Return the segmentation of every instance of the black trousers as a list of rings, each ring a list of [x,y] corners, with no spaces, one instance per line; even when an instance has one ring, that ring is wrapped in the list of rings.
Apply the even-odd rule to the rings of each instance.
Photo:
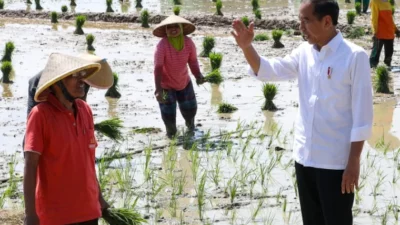
[[[391,65],[392,58],[394,51],[394,40],[392,39],[380,39],[374,38],[373,44],[373,48],[371,52],[370,59],[370,65],[371,67],[375,67],[379,64],[379,60],[381,52],[383,47],[385,48],[385,53],[384,62],[389,68]]]
[[[304,225],[352,225],[353,221],[352,208],[354,200],[354,194],[341,194],[341,186],[343,170],[334,170],[320,169],[309,167],[305,167],[299,163],[295,163],[295,167],[300,201],[302,216]]]
[[[98,219],[94,219],[94,220],[87,221],[78,223],[70,224],[68,225],[98,225]]]

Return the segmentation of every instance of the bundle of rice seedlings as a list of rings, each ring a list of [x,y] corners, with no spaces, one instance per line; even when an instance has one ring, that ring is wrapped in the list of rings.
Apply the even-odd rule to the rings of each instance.
[[[272,33],[272,37],[274,41],[274,43],[272,47],[273,48],[283,48],[284,46],[280,41],[281,38],[283,34],[283,31],[281,30],[273,30]]]
[[[355,9],[358,15],[361,15],[361,3],[360,2],[356,2],[355,5]]]
[[[249,20],[250,19],[246,16],[243,16],[241,19],[245,26],[248,27],[250,23]]]
[[[178,16],[179,16],[180,12],[180,7],[178,6],[174,6],[173,11],[174,14]]]
[[[12,54],[15,49],[15,46],[13,42],[10,41],[6,43],[5,48],[4,55],[1,61],[3,62],[7,61],[11,62],[12,60]]]
[[[118,82],[119,78],[117,73],[113,73],[114,81],[113,86],[110,87],[107,91],[105,95],[107,97],[116,98],[120,98],[121,96],[121,95],[118,90]]]
[[[94,35],[90,34],[89,33],[86,37],[87,45],[87,50],[91,51],[95,51],[95,48],[93,47],[93,43],[95,39]]]
[[[182,5],[182,4],[180,0],[173,0],[174,5]]]
[[[51,23],[58,23],[58,16],[57,12],[53,11],[52,13],[51,11]]]
[[[103,212],[102,218],[110,225],[139,225],[143,223],[147,223],[147,221],[137,212],[133,210],[129,210],[124,208],[117,209],[113,208],[109,208]]]
[[[223,56],[221,53],[217,53],[213,52],[214,53],[210,53],[209,56],[212,70],[215,70],[220,68],[222,62]]]
[[[112,0],[106,0],[106,3],[107,7],[106,12],[114,12],[114,10],[112,8]]]
[[[270,37],[266,34],[257,34],[254,39],[254,41],[263,41],[270,40]]]
[[[76,17],[76,28],[74,32],[74,34],[83,35],[84,33],[83,29],[82,28],[86,20],[86,17],[82,15],[80,15]]]
[[[136,4],[135,8],[143,8],[142,3],[141,4],[142,0],[136,0]]]
[[[348,24],[353,24],[356,16],[356,12],[354,11],[348,11],[347,14],[347,20]]]
[[[253,11],[257,10],[258,8],[259,10],[259,1],[257,0],[251,0],[252,8],[253,6]]]
[[[273,111],[277,110],[277,108],[273,102],[273,100],[275,96],[277,93],[277,86],[274,84],[265,83],[262,88],[263,89],[263,93],[265,100],[264,106],[261,108],[264,110]]]
[[[262,19],[262,15],[260,10],[259,9],[255,9],[257,10],[254,10],[255,17],[256,19],[260,19],[261,20]]]
[[[391,6],[394,6],[395,5],[395,1],[393,0],[389,0],[389,4],[390,2]]]
[[[145,28],[149,28],[150,27],[148,23],[149,18],[150,16],[148,10],[143,10],[141,14],[141,26]]]
[[[11,62],[7,61],[5,61],[2,63],[1,70],[3,74],[2,79],[3,84],[4,83],[12,83],[12,81],[10,79],[10,74],[13,68]]]
[[[389,84],[390,79],[389,72],[386,66],[378,66],[376,69],[376,74],[374,77],[374,87],[377,93],[390,93]]]
[[[223,14],[221,10],[223,5],[222,6],[222,1],[221,0],[217,0],[216,3],[216,8],[217,12],[216,10],[216,15],[223,16]]]
[[[94,129],[98,132],[105,136],[106,136],[114,141],[118,142],[119,141],[123,139],[121,128],[123,128],[122,123],[122,121],[118,118],[112,118],[114,119],[105,120],[99,123],[94,124]]]
[[[219,103],[218,110],[217,112],[220,113],[231,113],[237,110],[238,110],[238,108],[228,103],[221,103],[220,105]]]
[[[31,0],[27,0],[26,2],[29,6],[30,5],[32,4]]]
[[[43,9],[40,3],[40,0],[35,0],[36,10],[42,10]]]
[[[215,44],[215,38],[211,36],[206,36],[203,40],[203,50],[200,54],[201,57],[209,57],[209,53],[210,54],[212,49],[214,48]]]
[[[61,11],[64,13],[68,11],[68,7],[65,5],[64,4],[61,8]]]
[[[219,69],[217,69],[208,74],[204,77],[205,82],[208,82],[214,84],[221,84],[219,83],[223,82],[223,77],[222,77],[220,72]]]
[[[4,1],[2,0],[0,0],[0,9],[4,9]]]
[[[76,2],[74,1],[76,0],[71,0],[70,2],[70,6],[77,6]]]
[[[352,28],[349,32],[346,37],[350,39],[357,39],[363,37],[365,35],[365,31],[363,27],[354,27],[356,28]]]

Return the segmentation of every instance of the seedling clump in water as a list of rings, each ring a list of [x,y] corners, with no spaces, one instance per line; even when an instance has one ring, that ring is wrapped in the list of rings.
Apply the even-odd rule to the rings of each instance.
[[[149,17],[150,16],[148,10],[143,10],[141,14],[141,26],[145,28],[149,28],[150,27],[148,23]]]
[[[58,16],[57,12],[53,11],[51,14],[51,23],[58,23]]]
[[[68,11],[68,7],[65,5],[64,4],[61,8],[61,10],[64,14],[65,13]]]
[[[374,86],[377,93],[390,93],[389,87],[389,83],[390,79],[389,72],[386,66],[378,66],[376,70],[376,74],[374,78]]]
[[[106,12],[114,12],[114,10],[112,8],[112,0],[106,0],[106,3],[107,7]]]
[[[15,49],[15,46],[13,42],[10,41],[6,43],[5,48],[4,55],[1,61],[4,62],[8,61],[9,62],[13,61],[12,60],[12,54]]]
[[[118,90],[118,83],[119,77],[117,73],[113,73],[114,81],[113,86],[108,89],[105,95],[107,97],[116,98],[120,98],[121,96],[121,95]]]
[[[210,36],[206,36],[203,41],[203,50],[200,55],[202,57],[209,57],[209,53],[210,54],[212,49],[214,48],[215,44],[215,38]]]
[[[216,3],[216,11],[217,9],[216,15],[223,16],[223,14],[221,10],[222,8],[222,1],[221,0],[217,0]]]
[[[263,85],[263,94],[265,98],[265,102],[263,107],[262,109],[264,110],[273,111],[277,110],[277,108],[273,102],[273,100],[275,96],[277,93],[277,87],[275,84],[271,84],[267,83]]]
[[[223,56],[221,53],[216,53],[214,52],[209,55],[212,71],[213,71],[220,68],[222,62]]]
[[[218,69],[213,71],[204,77],[205,81],[213,84],[220,84],[223,80],[222,74],[221,76],[219,69],[218,71]]]
[[[76,17],[76,28],[74,32],[74,34],[83,35],[84,33],[83,29],[82,28],[86,20],[86,17],[82,15],[80,15]]]
[[[174,15],[175,15],[179,16],[180,12],[180,7],[178,6],[174,6],[173,11]]]
[[[274,43],[272,47],[273,48],[283,48],[284,46],[280,41],[283,34],[283,31],[281,30],[273,30],[272,33],[272,37],[274,41]]]
[[[6,61],[2,63],[1,70],[3,74],[2,81],[4,83],[12,83],[12,81],[10,79],[10,74],[13,68],[12,69],[12,65],[11,62],[7,61]]]
[[[87,45],[87,50],[91,51],[95,51],[95,48],[93,47],[93,43],[95,39],[94,35],[90,34],[89,33],[86,37]]]
[[[226,103],[221,103],[218,108],[218,113],[231,113],[237,110],[238,108],[230,104]]]

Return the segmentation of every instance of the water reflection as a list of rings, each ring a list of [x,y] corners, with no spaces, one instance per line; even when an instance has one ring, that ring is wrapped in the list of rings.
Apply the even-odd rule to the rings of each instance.
[[[52,26],[52,30],[58,31],[58,24],[54,24],[53,22]]]
[[[219,85],[212,84],[210,85],[211,87],[211,105],[218,105],[223,102],[222,101],[223,97],[221,92],[220,89]]]
[[[11,84],[7,84],[1,83],[3,88],[2,97],[6,98],[10,98],[13,97],[13,94],[10,87]]]
[[[121,8],[121,12],[123,13],[127,13],[129,10],[131,6],[131,2],[129,1],[119,1]]]
[[[274,119],[274,116],[275,112],[264,110],[262,112],[265,118],[264,126],[263,127],[263,131],[267,133],[269,135],[273,134],[279,129],[278,124]]]
[[[106,97],[107,102],[108,100],[109,105],[108,112],[108,116],[111,118],[117,118],[118,116],[117,105],[118,107],[118,99]]]
[[[70,6],[71,10],[71,13],[75,13],[76,11],[75,12],[76,6]]]
[[[31,4],[27,4],[26,9],[27,12],[30,12],[31,10]]]

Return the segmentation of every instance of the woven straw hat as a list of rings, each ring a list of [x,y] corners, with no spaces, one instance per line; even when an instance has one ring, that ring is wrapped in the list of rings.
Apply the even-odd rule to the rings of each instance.
[[[35,101],[38,102],[46,101],[49,93],[49,89],[48,88],[57,82],[77,72],[86,70],[87,74],[84,79],[86,79],[93,75],[100,70],[101,66],[99,63],[95,63],[85,60],[81,58],[67,55],[59,53],[52,53],[49,58],[45,68],[42,72],[34,98]]]
[[[78,56],[83,59],[94,63],[98,63],[101,65],[101,69],[93,76],[88,77],[85,81],[88,84],[93,87],[101,89],[107,89],[111,87],[113,85],[114,79],[111,68],[106,60],[106,59],[99,57],[95,55],[83,53]]]
[[[165,27],[166,25],[175,24],[182,24],[183,28],[183,34],[186,35],[190,34],[194,32],[196,28],[195,27],[191,22],[181,17],[174,15],[172,15],[168,17],[159,24],[157,25],[153,31],[153,35],[159,37],[165,37],[166,35],[166,31]]]

